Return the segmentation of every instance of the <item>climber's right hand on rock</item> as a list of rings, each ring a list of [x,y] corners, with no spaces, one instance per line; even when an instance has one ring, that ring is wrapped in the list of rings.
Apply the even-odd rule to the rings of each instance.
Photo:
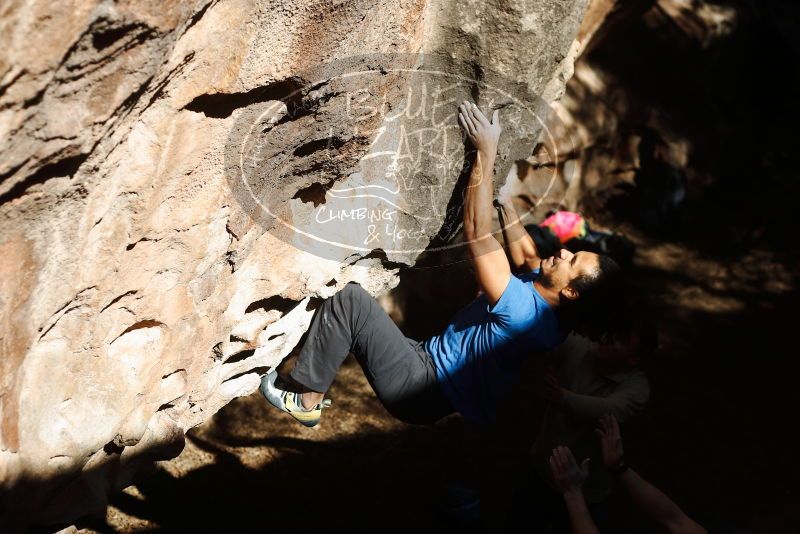
[[[459,107],[459,122],[464,129],[468,137],[477,150],[485,155],[493,158],[496,154],[500,134],[502,130],[499,117],[499,110],[494,110],[491,123],[475,104],[465,100]]]

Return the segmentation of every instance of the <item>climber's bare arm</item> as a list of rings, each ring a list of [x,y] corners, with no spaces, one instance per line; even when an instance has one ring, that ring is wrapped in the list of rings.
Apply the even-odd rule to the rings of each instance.
[[[464,231],[480,288],[487,296],[490,304],[494,305],[503,293],[510,279],[511,269],[503,249],[492,233],[492,225],[493,169],[501,127],[497,110],[490,122],[474,104],[466,102],[459,107],[459,122],[477,151],[467,186],[464,195]]]
[[[530,272],[540,267],[541,260],[534,241],[522,224],[515,209],[510,197],[498,198],[498,205],[500,213],[500,220],[506,244],[513,268],[525,272]]]

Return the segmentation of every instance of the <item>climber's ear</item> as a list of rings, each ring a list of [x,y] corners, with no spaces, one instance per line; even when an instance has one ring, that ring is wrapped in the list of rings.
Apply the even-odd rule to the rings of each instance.
[[[568,300],[574,301],[578,299],[580,295],[578,291],[571,286],[567,285],[559,292],[563,297]]]

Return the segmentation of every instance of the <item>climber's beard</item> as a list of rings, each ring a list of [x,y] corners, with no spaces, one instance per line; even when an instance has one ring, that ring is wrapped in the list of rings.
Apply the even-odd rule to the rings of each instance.
[[[550,290],[554,289],[555,284],[551,275],[546,273],[545,272],[542,265],[540,265],[540,272],[539,276],[537,280],[543,288]],[[545,260],[542,260],[543,264]]]

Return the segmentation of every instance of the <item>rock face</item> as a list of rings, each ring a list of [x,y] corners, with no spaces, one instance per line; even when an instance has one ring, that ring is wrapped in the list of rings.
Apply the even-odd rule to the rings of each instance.
[[[423,249],[447,243],[457,229],[465,153],[453,113],[459,100],[474,97],[484,108],[501,108],[507,128],[497,173],[505,176],[513,161],[529,156],[547,106],[562,94],[580,44],[575,39],[586,0],[549,0],[541,2],[382,0],[284,2],[265,0],[52,2],[11,0],[0,11],[0,252],[0,484],[4,490],[2,523],[16,530],[30,523],[64,523],[103,507],[106,494],[128,484],[134,473],[157,460],[177,456],[186,430],[206,420],[233,398],[255,391],[262,373],[285,357],[298,342],[318,302],[353,280],[377,295],[395,285],[398,268],[413,264]]]

